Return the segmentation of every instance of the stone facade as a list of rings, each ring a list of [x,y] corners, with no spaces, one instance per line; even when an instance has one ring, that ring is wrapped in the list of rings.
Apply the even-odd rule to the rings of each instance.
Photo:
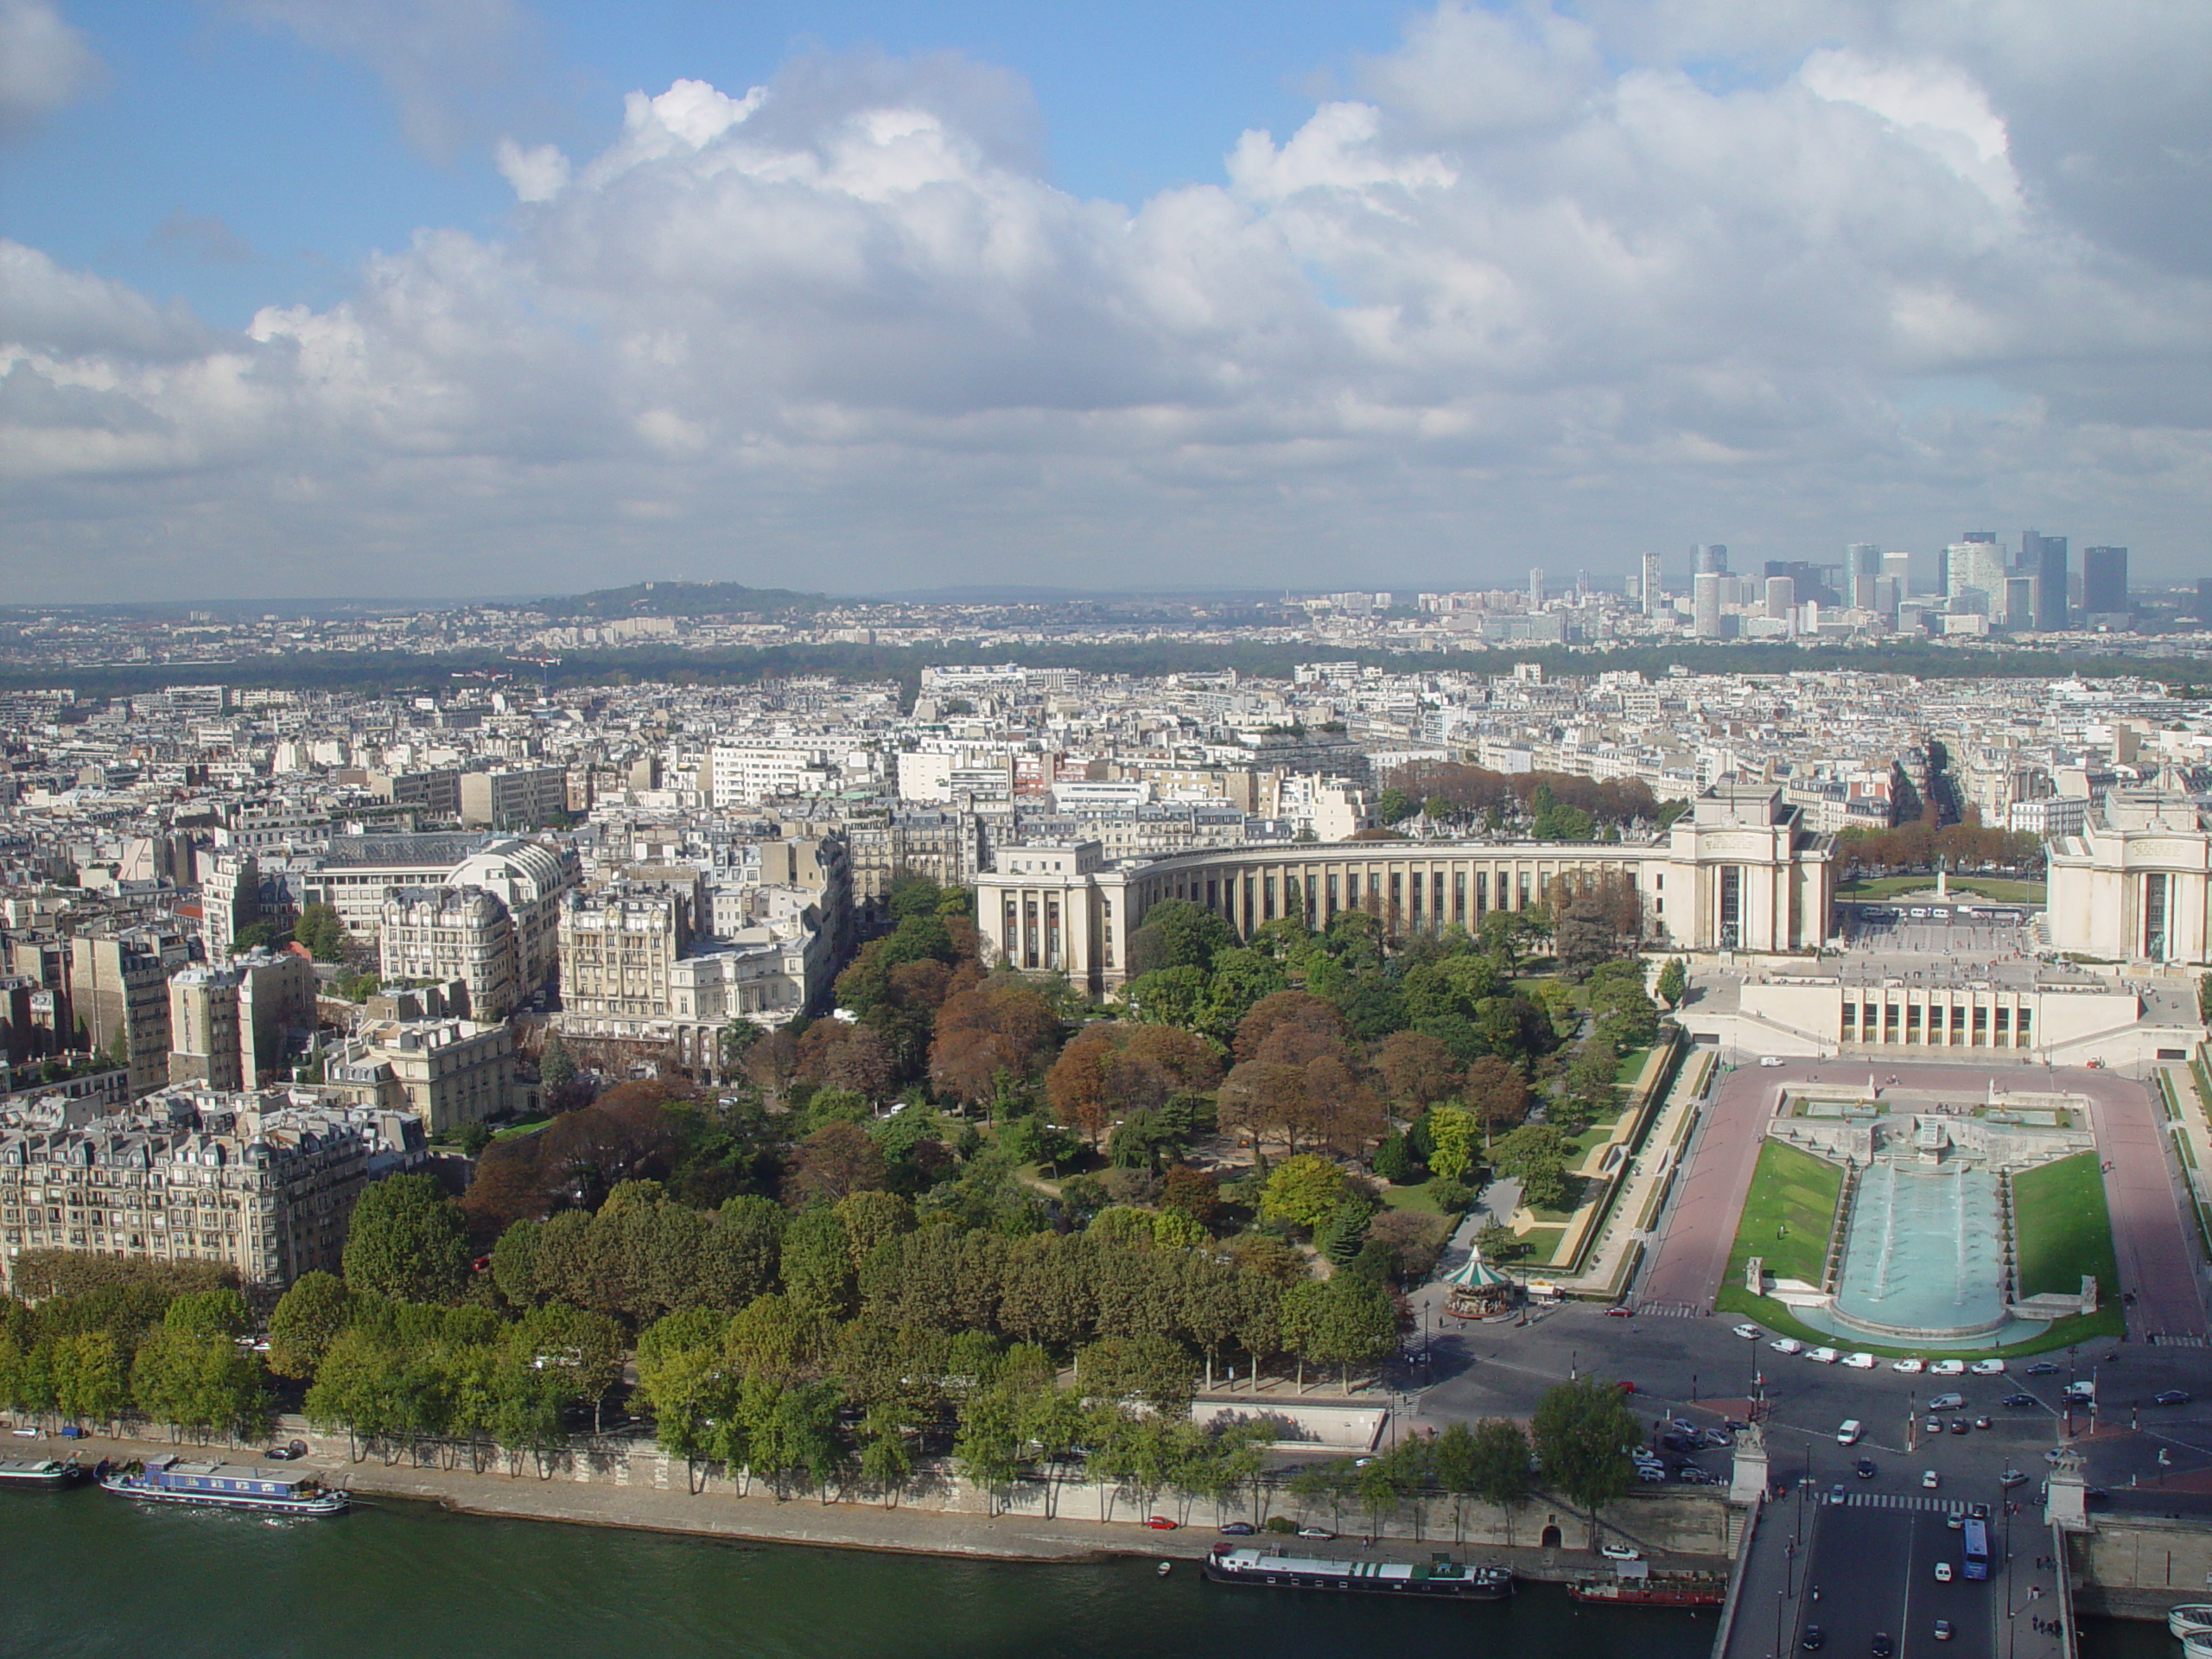
[[[2152,790],[2115,790],[2089,816],[2081,834],[2054,837],[2048,844],[2048,916],[2050,942],[2055,950],[2110,962],[2212,964],[2212,839],[2195,804],[2186,796]]]

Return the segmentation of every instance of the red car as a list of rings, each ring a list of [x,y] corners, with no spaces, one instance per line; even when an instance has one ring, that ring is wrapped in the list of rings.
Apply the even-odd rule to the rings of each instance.
[[[1149,1528],[1154,1529],[1176,1529],[1179,1523],[1168,1517],[1159,1515],[1154,1515],[1147,1519],[1145,1524]]]
[[[1617,1386],[1622,1393],[1631,1395],[1637,1392],[1637,1385],[1631,1381],[1622,1379],[1618,1382]]]
[[[1635,1309],[1624,1304],[1609,1306],[1605,1311],[1605,1316],[1625,1319],[1633,1317]]]

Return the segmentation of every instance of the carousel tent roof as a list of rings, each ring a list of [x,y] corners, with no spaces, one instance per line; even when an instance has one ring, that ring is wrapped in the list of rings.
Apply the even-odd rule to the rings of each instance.
[[[1478,1248],[1471,1250],[1467,1262],[1445,1276],[1444,1282],[1464,1288],[1476,1288],[1509,1286],[1512,1282],[1507,1275],[1487,1266]]]

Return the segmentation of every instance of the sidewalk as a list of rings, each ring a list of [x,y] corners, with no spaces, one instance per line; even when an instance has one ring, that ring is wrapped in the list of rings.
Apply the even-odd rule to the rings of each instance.
[[[741,1499],[724,1489],[696,1495],[683,1491],[682,1464],[674,1465],[671,1489],[539,1478],[526,1465],[522,1476],[429,1468],[311,1456],[307,1466],[353,1493],[357,1506],[373,1506],[378,1497],[429,1501],[460,1512],[497,1517],[623,1528],[815,1547],[843,1548],[1026,1562],[1085,1562],[1129,1555],[1195,1560],[1219,1541],[1210,1503],[1201,1504],[1174,1530],[1147,1529],[1141,1513],[1125,1499],[1107,1522],[1065,1511],[1096,1503],[1089,1489],[1070,1486],[1058,1517],[1016,1511],[995,1516],[862,1503],[824,1503],[811,1494],[779,1501],[762,1486]],[[1450,1503],[1435,1502],[1421,1538],[1392,1535],[1365,1542],[1361,1518],[1346,1510],[1342,1538],[1326,1542],[1262,1533],[1243,1542],[1355,1559],[1425,1562],[1441,1551],[1471,1560],[1503,1561],[1522,1578],[1559,1581],[1604,1568],[1600,1558],[1584,1550],[1453,1543]],[[92,1437],[70,1441],[16,1442],[25,1452],[77,1452],[86,1464],[164,1455],[256,1462],[256,1449]],[[1184,1521],[1179,1499],[1162,1495],[1154,1511]],[[121,1502],[95,1490],[85,1501]],[[1246,1508],[1232,1503],[1224,1511],[1234,1518]]]

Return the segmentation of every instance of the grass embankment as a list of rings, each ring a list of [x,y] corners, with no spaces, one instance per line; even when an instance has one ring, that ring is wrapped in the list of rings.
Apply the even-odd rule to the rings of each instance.
[[[1840,1167],[1779,1141],[1768,1140],[1762,1147],[1741,1214],[1723,1284],[1741,1287],[1750,1257],[1761,1256],[1766,1271],[1777,1279],[1795,1279],[1816,1287],[1821,1280],[1842,1175]]]
[[[1954,875],[1948,882],[1948,891],[1954,895],[1973,895],[2003,903],[2044,904],[2046,897],[2046,883],[2012,878]],[[1931,874],[1910,874],[1859,879],[1839,883],[1836,892],[1839,899],[1877,900],[1907,893],[1933,893],[1936,879]]]
[[[2101,1300],[2118,1296],[2117,1266],[2098,1160],[2094,1152],[2084,1152],[2025,1172],[2013,1178],[2012,1191],[2022,1294],[2077,1294],[2082,1275],[2096,1277]]]

